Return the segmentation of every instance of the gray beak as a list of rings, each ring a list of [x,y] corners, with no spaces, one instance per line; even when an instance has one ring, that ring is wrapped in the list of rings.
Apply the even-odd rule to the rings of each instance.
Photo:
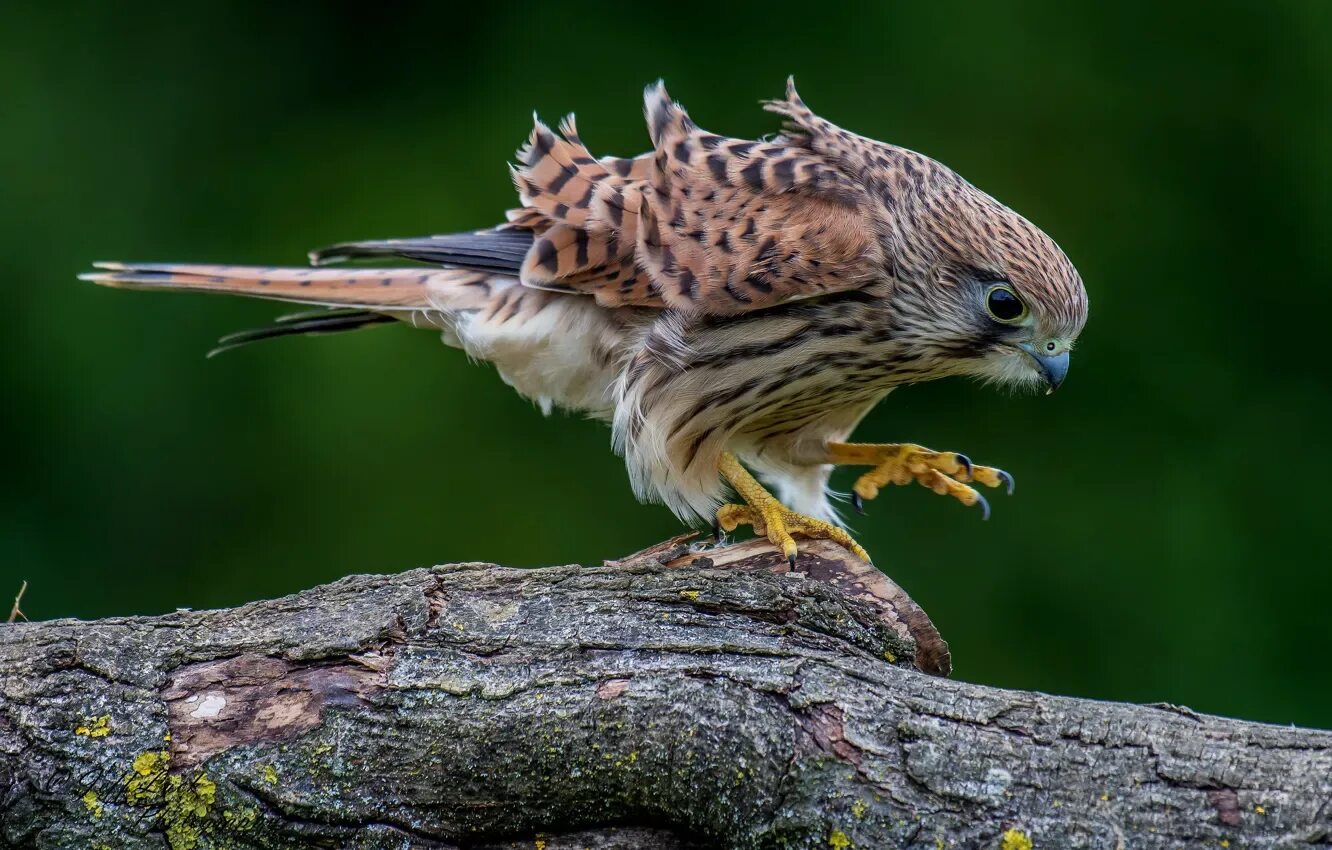
[[[1067,351],[1053,355],[1047,355],[1026,344],[1019,345],[1035,362],[1042,374],[1047,384],[1047,395],[1053,392],[1063,383],[1069,368],[1070,356]]]

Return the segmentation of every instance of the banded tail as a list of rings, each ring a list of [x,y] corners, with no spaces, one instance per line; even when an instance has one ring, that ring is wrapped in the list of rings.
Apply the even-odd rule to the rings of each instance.
[[[288,336],[338,333],[411,319],[442,308],[477,309],[490,291],[483,273],[458,269],[398,268],[390,269],[360,268],[333,269],[185,264],[139,264],[102,262],[94,264],[98,271],[80,275],[80,279],[115,288],[191,292],[212,292],[281,301],[331,309],[307,311],[279,317],[271,325],[227,334],[207,353],[208,357],[251,343]],[[419,323],[434,327],[432,321]]]
[[[370,311],[399,312],[429,308],[428,291],[431,283],[442,276],[447,277],[447,272],[422,268],[373,269],[369,268],[321,269],[251,266],[103,262],[93,264],[98,271],[79,275],[80,279],[116,288],[182,291],[217,292],[318,306],[339,307],[353,306]]]
[[[435,262],[453,267],[381,268],[299,268],[210,265],[103,263],[80,278],[105,286],[148,290],[215,292],[323,307],[277,318],[273,325],[224,336],[210,355],[258,341],[296,335],[336,333],[401,321],[439,332],[444,344],[464,350],[472,359],[492,363],[506,382],[547,411],[555,405],[609,419],[620,348],[636,319],[632,314],[603,310],[590,298],[525,287],[517,277],[523,246],[532,244],[531,232],[498,230],[479,233],[343,244],[314,254],[314,263],[392,255],[419,262]]]

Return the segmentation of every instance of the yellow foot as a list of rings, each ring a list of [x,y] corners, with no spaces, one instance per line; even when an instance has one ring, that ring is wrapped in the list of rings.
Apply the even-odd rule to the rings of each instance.
[[[794,570],[798,551],[793,535],[831,540],[843,546],[868,563],[870,559],[867,552],[841,528],[825,521],[790,511],[770,493],[744,468],[733,454],[726,452],[720,459],[718,470],[747,504],[728,504],[721,507],[716,514],[716,525],[720,531],[731,532],[740,524],[751,524],[757,534],[763,535],[783,552]]]
[[[793,570],[798,553],[794,535],[815,539],[829,539],[841,545],[866,562],[871,562],[868,553],[843,529],[828,522],[791,511],[774,498],[770,497],[770,501],[762,501],[759,506],[732,504],[723,505],[717,512],[716,523],[720,530],[729,533],[742,524],[752,525],[756,534],[763,535],[784,553]]]
[[[1015,488],[1012,476],[1000,469],[975,465],[964,455],[954,452],[936,452],[916,444],[833,444],[829,446],[830,463],[854,465],[872,465],[876,467],[858,478],[853,486],[852,503],[857,510],[863,513],[863,500],[874,499],[885,484],[905,485],[915,481],[941,495],[951,495],[966,506],[981,505],[984,519],[990,516],[989,504],[981,494],[964,482],[975,482],[990,487],[1005,486],[1010,496]]]

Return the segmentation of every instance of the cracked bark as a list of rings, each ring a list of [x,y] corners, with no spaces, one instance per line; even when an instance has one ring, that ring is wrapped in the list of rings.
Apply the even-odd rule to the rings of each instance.
[[[1037,848],[1285,848],[1332,846],[1332,733],[1205,717],[1177,707],[1111,704],[987,688],[920,673],[947,671],[947,649],[923,613],[897,587],[829,544],[810,542],[795,576],[761,543],[740,544],[694,556],[672,543],[606,566],[513,570],[475,563],[348,579],[285,598],[226,610],[88,622],[60,621],[0,626],[0,845],[29,848],[570,848],[1018,848],[1029,838]]]

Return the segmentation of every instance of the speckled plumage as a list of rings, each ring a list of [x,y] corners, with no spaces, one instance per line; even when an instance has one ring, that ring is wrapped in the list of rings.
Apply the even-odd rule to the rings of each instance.
[[[831,520],[828,445],[845,441],[865,414],[896,386],[959,374],[1021,385],[1050,379],[1041,357],[1065,357],[1086,320],[1087,298],[1081,279],[1063,252],[1043,232],[939,163],[914,152],[849,133],[810,112],[789,83],[786,97],[765,107],[785,118],[783,134],[768,142],[740,141],[701,131],[659,83],[646,92],[646,116],[654,150],[634,159],[596,158],[586,149],[569,117],[556,134],[538,122],[512,173],[523,205],[496,229],[470,234],[342,244],[311,255],[315,264],[387,256],[427,263],[431,268],[288,269],[103,263],[89,279],[112,286],[213,290],[384,314],[442,331],[445,341],[495,365],[506,382],[541,405],[584,412],[610,422],[639,498],[663,502],[683,518],[712,517],[726,489],[717,467],[724,452],[733,452],[800,512]],[[985,304],[995,284],[1007,289],[1026,307],[1022,322],[999,322]],[[301,318],[275,334],[358,327],[354,318],[332,322]]]

